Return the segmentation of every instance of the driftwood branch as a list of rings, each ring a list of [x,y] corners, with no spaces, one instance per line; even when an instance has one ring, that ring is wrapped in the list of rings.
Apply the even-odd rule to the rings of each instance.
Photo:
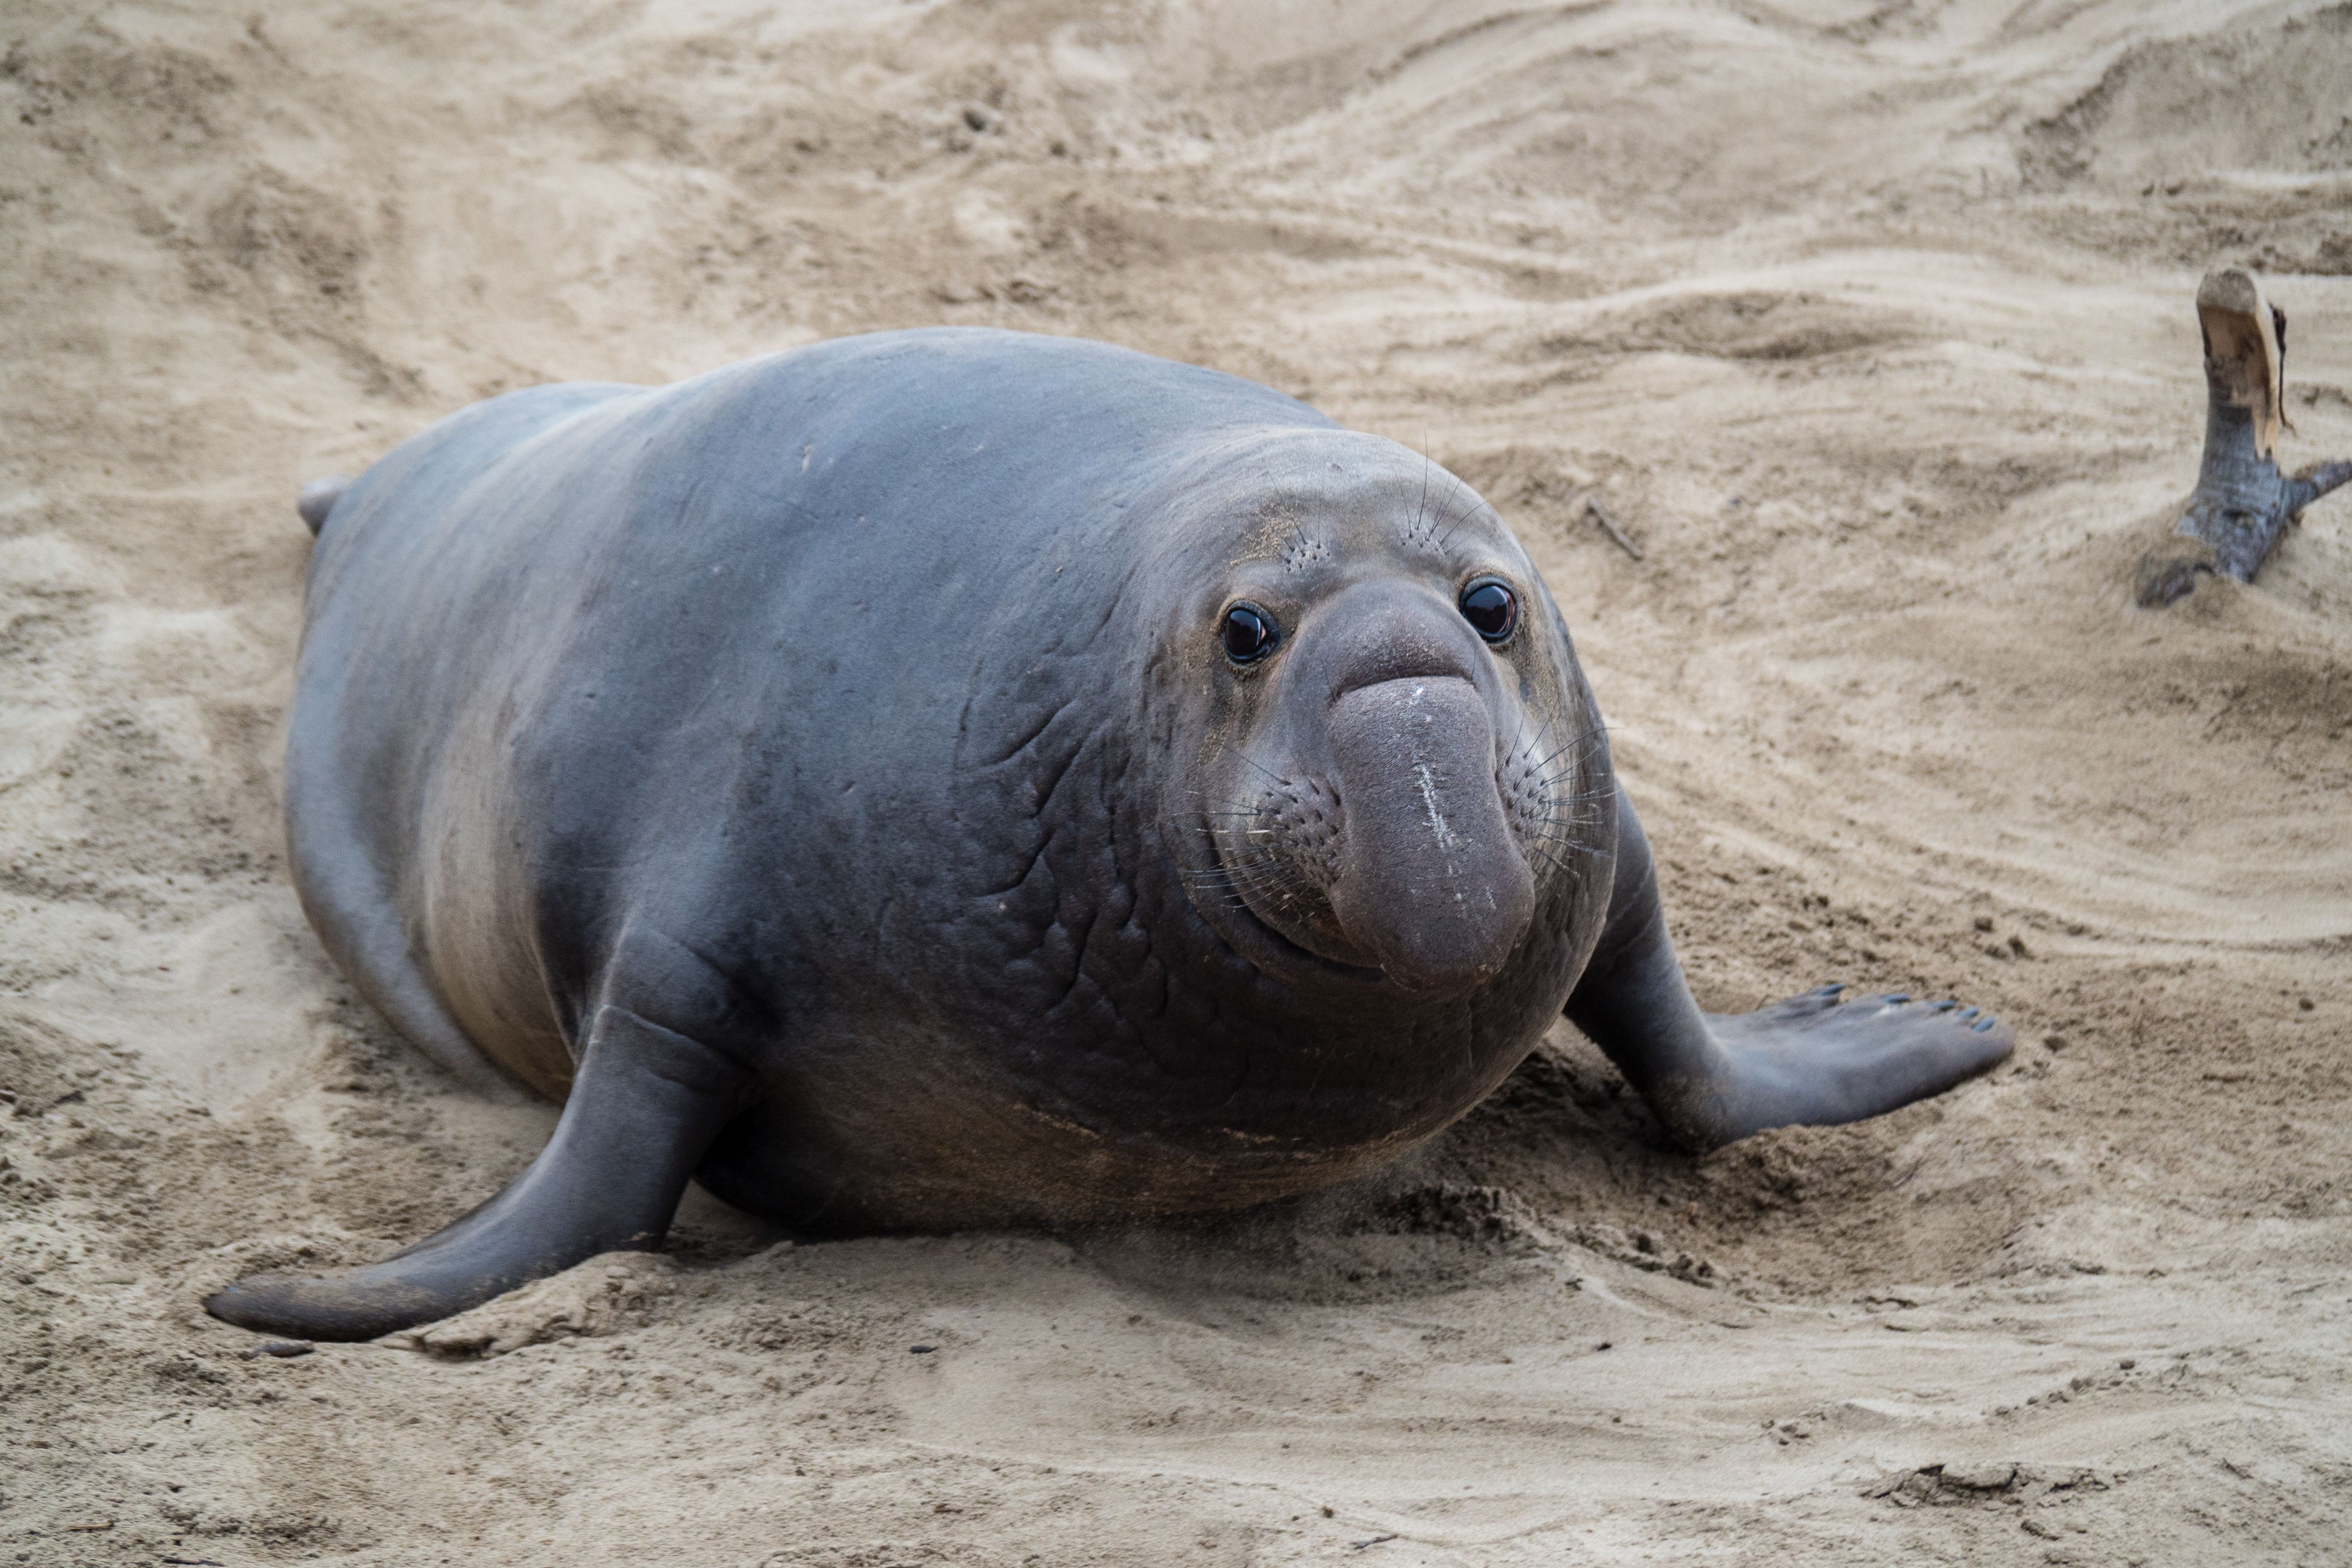
[[[1585,510],[1611,539],[1636,563],[1643,559],[1643,552],[1620,527],[1596,494],[1587,494],[1584,502]]]
[[[2143,607],[2162,607],[2189,594],[2201,574],[2215,574],[2251,583],[2285,530],[2312,501],[2352,479],[2352,461],[2318,463],[2289,477],[2276,465],[2276,437],[2288,425],[2283,413],[2285,315],[2267,301],[2252,274],[2236,268],[2208,273],[2197,297],[2208,394],[2207,426],[2200,475],[2187,507],[2166,543],[2142,556],[2135,575],[2135,600]]]

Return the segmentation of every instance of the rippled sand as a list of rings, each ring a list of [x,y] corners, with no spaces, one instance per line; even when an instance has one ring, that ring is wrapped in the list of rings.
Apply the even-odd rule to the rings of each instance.
[[[2290,462],[2352,449],[2352,6],[2031,0],[1627,0],[1544,8],[1320,0],[1080,4],[114,5],[24,0],[0,21],[0,1563],[2330,1563],[2352,1536],[2352,501],[2321,502],[2254,589],[2210,588],[2161,616],[2125,608],[2129,565],[2193,475],[2203,399],[2190,296],[2208,265],[2252,264],[2290,316]],[[1828,979],[1990,1000],[2030,1041],[2002,1074],[1864,1127],[1774,1133],[1700,1162],[1671,1155],[1593,1051],[1565,1030],[1490,1106],[1379,1183],[1216,1226],[1054,1238],[985,1236],[796,1247],[696,1199],[671,1258],[603,1259],[407,1341],[250,1362],[198,1297],[258,1263],[373,1258],[480,1202],[536,1150],[553,1112],[450,1088],[354,1001],[305,929],[284,874],[274,783],[307,546],[293,492],[490,392],[555,378],[661,380],[815,337],[944,321],[1094,335],[1260,378],[1454,467],[1516,521],[1568,614],[1655,841],[1702,1000],[1736,1008]],[[1591,520],[1596,494],[1643,552],[1637,563]]]

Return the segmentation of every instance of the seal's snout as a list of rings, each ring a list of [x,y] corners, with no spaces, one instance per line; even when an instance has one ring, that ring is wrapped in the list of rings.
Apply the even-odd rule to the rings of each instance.
[[[1476,645],[1461,627],[1442,618],[1416,613],[1418,605],[1397,606],[1375,601],[1366,605],[1331,639],[1327,657],[1328,663],[1327,701],[1335,705],[1358,689],[1406,679],[1473,681]]]
[[[1345,689],[1329,708],[1329,738],[1338,789],[1348,820],[1330,896],[1331,911],[1351,943],[1374,959],[1391,980],[1411,990],[1440,992],[1470,988],[1502,970],[1533,918],[1534,874],[1508,826],[1495,779],[1493,731],[1486,699],[1470,680],[1452,676],[1408,676]]]

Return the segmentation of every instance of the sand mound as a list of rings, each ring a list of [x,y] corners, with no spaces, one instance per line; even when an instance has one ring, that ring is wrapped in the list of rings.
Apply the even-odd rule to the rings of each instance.
[[[2233,28],[2134,40],[2121,50],[2091,88],[2027,129],[2024,167],[2039,184],[2055,186],[2081,179],[2116,189],[2180,182],[2190,175],[2276,183],[2311,174],[2352,175],[2352,121],[2344,96],[2352,48],[2352,5],[2338,5],[2304,14],[2269,15]]]
[[[35,0],[0,21],[0,1555],[19,1562],[893,1563],[1777,1561],[2323,1562],[2346,1540],[2352,1126],[2352,537],[2324,501],[2253,589],[2213,585],[2161,616],[2125,607],[2129,563],[2192,478],[2202,401],[2189,298],[2205,266],[2252,264],[2291,316],[2289,461],[2352,450],[2352,7],[2300,4],[1362,4],[593,5],[79,10]],[[1515,519],[1563,604],[1663,857],[1681,943],[1710,1005],[1741,1006],[1830,978],[1990,1001],[2032,1042],[2002,1075],[1865,1127],[1774,1133],[1699,1162],[1673,1155],[1601,1058],[1565,1029],[1493,1102],[1409,1164],[1360,1187],[1208,1226],[797,1245],[697,1198],[667,1259],[601,1259],[420,1334],[281,1359],[196,1310],[205,1289],[253,1268],[376,1257],[478,1203],[544,1140],[549,1108],[451,1087],[354,1001],[307,932],[283,876],[274,773],[308,543],[292,495],[480,395],[551,378],[660,380],[823,335],[946,321],[1095,335],[1265,379],[1463,471]],[[1637,563],[1591,520],[1596,494],[1643,551]]]

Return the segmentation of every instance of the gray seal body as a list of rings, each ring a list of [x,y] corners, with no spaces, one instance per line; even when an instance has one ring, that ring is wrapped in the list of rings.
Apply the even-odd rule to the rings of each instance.
[[[1088,342],[948,329],[846,339],[748,362],[665,388],[573,384],[512,394],[460,412],[303,504],[319,516],[285,777],[293,868],[305,909],[338,963],[406,1036],[460,1077],[514,1079],[568,1105],[548,1152],[502,1195],[398,1258],[335,1279],[250,1279],[208,1303],[232,1321],[349,1338],[436,1317],[614,1246],[657,1246],[686,1179],[809,1232],[1066,1222],[1244,1205],[1347,1178],[1426,1140],[1497,1086],[1565,1009],[1612,1054],[1676,1136],[1701,1147],[1786,1121],[1851,1120],[1946,1086],[2006,1054],[2008,1035],[1962,1010],[1816,992],[1736,1019],[1698,1014],[1665,940],[1646,844],[1616,788],[1598,717],[1558,609],[1507,525],[1464,484],[1421,457],[1249,382]]]

